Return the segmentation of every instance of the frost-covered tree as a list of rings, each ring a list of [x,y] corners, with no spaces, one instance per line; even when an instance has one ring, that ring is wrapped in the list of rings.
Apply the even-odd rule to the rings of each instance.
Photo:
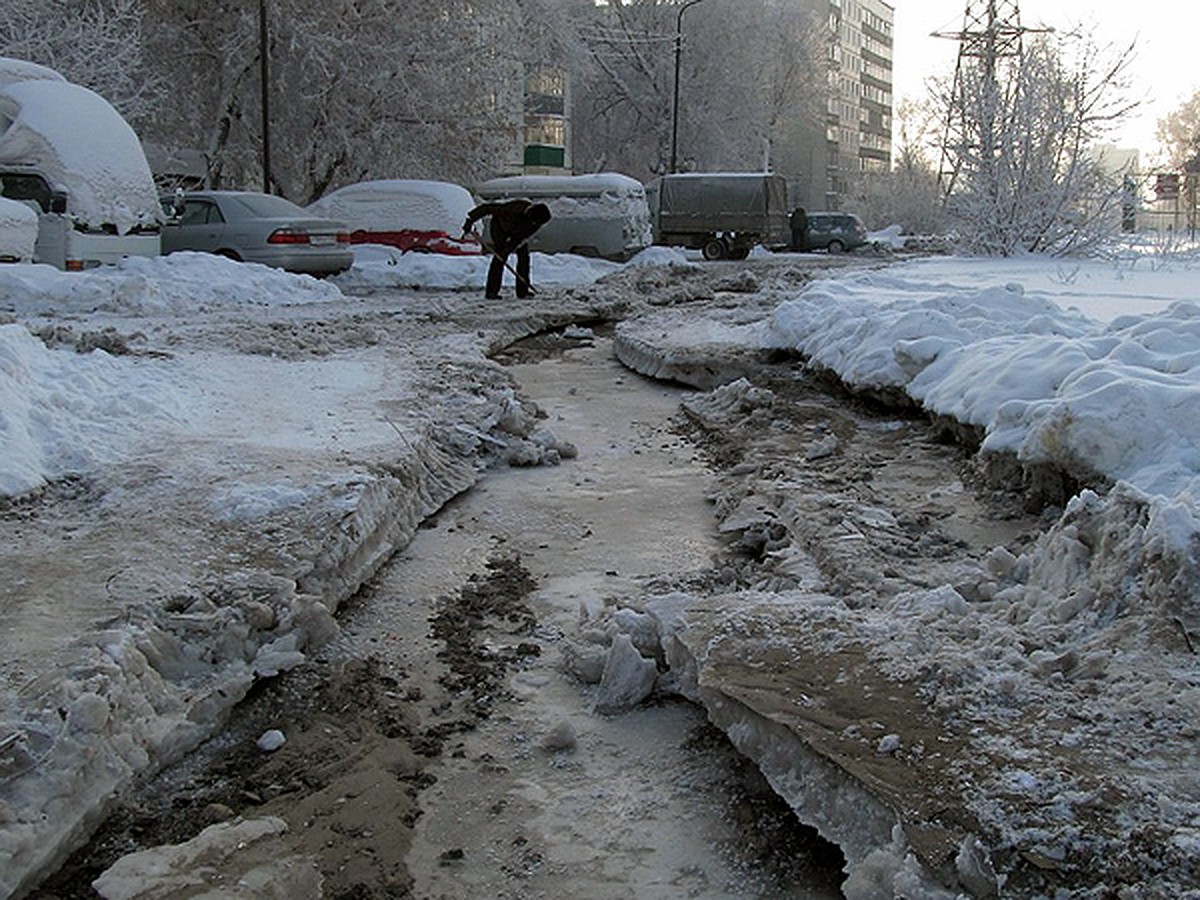
[[[580,0],[574,4],[578,18],[578,37],[583,53],[574,57],[572,69],[575,120],[573,153],[577,167],[586,170],[620,170],[639,178],[667,170],[670,152],[675,9],[656,2],[614,2],[602,5]]]
[[[1157,126],[1157,137],[1165,152],[1167,165],[1179,169],[1183,168],[1200,154],[1200,91],[1197,91],[1176,110],[1159,120]]]
[[[496,159],[512,153],[520,123],[502,92],[521,89],[521,6],[496,0],[447,0],[436,5],[380,0],[267,0],[269,81],[268,86],[272,189],[304,204],[338,185],[371,177],[437,178],[471,183],[492,171]],[[145,0],[149,53],[173,84],[173,103],[142,123],[144,132],[157,141],[180,148],[199,148],[206,156],[213,186],[254,187],[262,186],[262,121],[258,0]]]
[[[1101,49],[1087,37],[1043,35],[1029,42],[1021,55],[998,61],[995,67],[964,65],[960,70],[957,97],[943,88],[942,103],[954,107],[958,138],[946,149],[956,177],[947,205],[967,250],[992,255],[1009,255],[1020,252],[1078,253],[1090,250],[1111,236],[1117,227],[1122,196],[1120,179],[1104,172],[1091,150],[1135,104],[1126,99],[1124,74],[1133,50]]]
[[[906,234],[936,234],[944,232],[947,224],[947,214],[940,200],[937,169],[933,161],[936,141],[940,139],[936,112],[930,103],[903,102],[899,107],[895,119],[899,132],[892,169],[888,172],[864,173],[853,186],[853,207],[872,229],[880,229],[893,225],[900,225]]]
[[[644,179],[669,171],[672,152],[674,73],[677,28],[681,22],[677,162],[680,169],[761,169],[765,160],[773,164],[784,154],[797,128],[823,114],[828,83],[823,54],[827,33],[798,4],[784,0],[706,0],[688,7],[681,16],[682,0],[612,0],[599,6],[590,0],[574,0],[581,53],[573,55],[575,133],[574,154],[577,167],[588,170],[613,169]]]
[[[0,0],[0,55],[29,60],[53,68],[69,80],[95,90],[127,118],[150,113],[162,99],[165,84],[147,72],[142,39],[143,14],[138,0]]]
[[[695,155],[707,169],[760,169],[766,167],[795,172],[800,166],[792,149],[803,133],[812,131],[815,122],[823,139],[829,87],[827,46],[830,36],[826,23],[792,0],[744,0],[736,5],[736,15],[729,3],[715,4],[696,39],[696,51],[705,64],[699,102],[693,97],[690,121],[697,147]],[[713,116],[709,109],[710,101],[720,115]]]

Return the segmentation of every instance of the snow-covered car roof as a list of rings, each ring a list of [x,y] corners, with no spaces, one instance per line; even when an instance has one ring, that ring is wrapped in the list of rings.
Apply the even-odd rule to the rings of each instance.
[[[110,224],[123,234],[135,226],[160,221],[161,213],[153,178],[137,134],[106,100],[87,88],[64,81],[43,78],[0,85],[0,165],[35,171],[45,177],[53,189],[66,189],[70,194],[69,210],[80,222],[95,226]]]
[[[608,192],[619,194],[641,194],[645,192],[642,183],[631,177],[617,173],[596,173],[591,174],[568,176],[549,176],[529,175],[497,177],[484,182],[477,186],[477,191],[481,197],[488,198],[519,195],[531,197],[593,195]]]
[[[32,260],[38,231],[38,217],[36,212],[25,203],[0,197],[0,260],[14,260],[27,261]]]
[[[39,80],[48,80],[62,82],[66,80],[61,74],[48,67],[24,60],[7,57],[0,57],[0,85],[5,85],[16,82]]]
[[[457,233],[468,212],[475,206],[475,200],[466,188],[452,183],[422,180],[385,179],[362,182],[339,188],[309,205],[306,210],[313,214],[346,221],[352,229],[375,230],[393,230],[399,228]]]

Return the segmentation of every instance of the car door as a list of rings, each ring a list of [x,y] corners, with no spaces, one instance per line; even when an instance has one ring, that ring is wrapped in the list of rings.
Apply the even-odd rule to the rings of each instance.
[[[830,237],[830,221],[828,216],[809,214],[808,225],[806,236],[806,249],[823,249],[827,244]]]
[[[163,251],[188,250],[214,252],[223,246],[224,219],[216,203],[206,198],[187,198],[184,202],[183,210],[177,218],[170,221],[162,230]]]

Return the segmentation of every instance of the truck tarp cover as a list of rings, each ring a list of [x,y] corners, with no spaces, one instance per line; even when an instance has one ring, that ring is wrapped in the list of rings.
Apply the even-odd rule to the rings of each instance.
[[[48,78],[13,82],[0,86],[0,166],[34,168],[49,181],[52,189],[65,188],[69,194],[69,211],[79,223],[95,227],[112,224],[122,235],[136,226],[160,221],[161,213],[154,182],[139,139],[122,117],[101,96],[81,86]]]
[[[662,213],[733,214],[761,215],[768,210],[766,193],[769,182],[760,175],[739,176],[735,175],[704,175],[700,174],[664,178],[661,183],[661,208]]]
[[[760,234],[769,240],[778,239],[786,227],[786,185],[781,176],[766,174],[719,173],[690,173],[664,176],[655,183],[655,202],[660,230],[665,233],[739,232]]]

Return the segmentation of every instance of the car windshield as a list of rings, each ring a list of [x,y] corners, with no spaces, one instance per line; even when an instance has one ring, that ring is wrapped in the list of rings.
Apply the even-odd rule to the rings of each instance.
[[[265,194],[245,194],[231,198],[238,204],[248,210],[254,217],[269,218],[292,218],[309,216],[299,206],[283,198]]]

